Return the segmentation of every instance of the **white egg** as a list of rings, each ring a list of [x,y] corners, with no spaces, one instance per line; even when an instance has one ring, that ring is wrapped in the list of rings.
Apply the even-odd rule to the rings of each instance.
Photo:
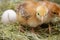
[[[13,10],[7,10],[5,11],[4,11],[1,17],[1,20],[3,24],[12,23],[16,22],[17,18],[16,20],[16,12]]]

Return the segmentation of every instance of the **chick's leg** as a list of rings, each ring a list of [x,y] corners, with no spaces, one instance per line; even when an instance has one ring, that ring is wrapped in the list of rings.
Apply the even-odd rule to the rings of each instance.
[[[51,34],[51,28],[50,23],[48,28],[49,30],[49,34]]]
[[[33,27],[32,26],[31,31],[34,33],[35,32]]]
[[[25,31],[24,32],[24,27],[20,25],[19,26],[19,31],[20,31],[24,33]]]
[[[35,28],[33,26],[30,31],[33,33],[37,33],[35,31]]]

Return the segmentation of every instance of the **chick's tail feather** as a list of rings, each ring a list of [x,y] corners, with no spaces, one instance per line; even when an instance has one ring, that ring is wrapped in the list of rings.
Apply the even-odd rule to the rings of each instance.
[[[1,17],[1,21],[3,24],[14,23],[17,21],[16,14],[17,13],[13,10],[8,10],[4,11]]]

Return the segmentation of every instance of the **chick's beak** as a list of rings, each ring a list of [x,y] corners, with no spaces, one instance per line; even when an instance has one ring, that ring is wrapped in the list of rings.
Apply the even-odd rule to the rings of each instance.
[[[41,19],[42,23],[44,21],[44,17],[42,15]]]

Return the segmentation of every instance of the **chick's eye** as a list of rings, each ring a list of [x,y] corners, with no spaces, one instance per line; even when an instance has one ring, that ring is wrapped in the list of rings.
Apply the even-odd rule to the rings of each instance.
[[[56,14],[56,12],[53,12],[53,14]]]
[[[39,16],[39,13],[38,14]]]
[[[53,12],[53,14],[57,15],[59,13]]]

